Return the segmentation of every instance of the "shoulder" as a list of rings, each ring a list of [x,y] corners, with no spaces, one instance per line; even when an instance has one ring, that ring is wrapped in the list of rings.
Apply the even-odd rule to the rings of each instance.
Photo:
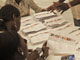
[[[29,3],[31,1],[29,0],[22,0],[26,3]]]
[[[14,3],[14,0],[6,0],[6,3]]]

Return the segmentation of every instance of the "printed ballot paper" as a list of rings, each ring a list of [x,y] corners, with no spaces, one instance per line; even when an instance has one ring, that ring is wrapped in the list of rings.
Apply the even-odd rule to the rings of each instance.
[[[62,26],[68,23],[68,21],[66,21],[62,16],[58,16],[53,18],[47,19],[45,21],[45,25],[47,25],[49,27],[54,28]]]
[[[50,35],[50,29],[48,30],[44,30],[37,33],[31,34],[28,35],[29,39],[30,37],[30,42],[33,44],[37,44],[41,42],[47,41]]]
[[[27,16],[29,17],[22,17],[21,20],[21,27],[29,25],[35,22],[35,20],[34,22],[31,16]],[[22,29],[23,29],[23,28],[22,27]]]
[[[35,22],[37,23],[33,23],[27,26],[23,27],[22,31],[24,34],[35,33],[41,30],[47,29],[45,28],[47,27],[40,22]]]

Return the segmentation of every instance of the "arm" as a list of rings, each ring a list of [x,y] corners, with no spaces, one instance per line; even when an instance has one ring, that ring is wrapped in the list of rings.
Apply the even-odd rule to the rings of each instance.
[[[12,4],[13,6],[13,0],[6,0],[6,4]]]
[[[66,0],[60,0],[58,2],[62,3]]]
[[[18,7],[14,2],[14,0],[6,0],[6,4],[10,4],[16,7],[17,8]]]
[[[62,4],[65,0],[59,0],[58,2],[54,2],[52,5],[47,8],[47,11],[52,11],[53,12],[56,8]]]
[[[37,12],[41,12],[43,10],[38,6],[37,6],[33,0],[29,0],[29,5],[37,14]]]
[[[74,6],[80,4],[80,0],[73,0],[75,1],[71,1],[70,4],[72,6]]]

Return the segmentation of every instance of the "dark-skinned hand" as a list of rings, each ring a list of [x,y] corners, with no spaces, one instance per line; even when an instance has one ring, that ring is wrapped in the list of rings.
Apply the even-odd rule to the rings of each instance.
[[[58,12],[61,12],[61,14],[65,11],[69,9],[69,7],[67,3],[62,3],[61,5],[57,7]]]
[[[48,57],[49,55],[49,47],[45,46],[47,45],[47,42],[45,42],[42,47],[43,55],[43,56]]]
[[[52,12],[55,10],[57,10],[55,9],[63,3],[55,2],[53,2],[53,4],[47,8],[47,11],[51,11]]]
[[[35,50],[31,52],[28,56],[28,60],[37,60],[39,57],[39,55],[37,51]]]

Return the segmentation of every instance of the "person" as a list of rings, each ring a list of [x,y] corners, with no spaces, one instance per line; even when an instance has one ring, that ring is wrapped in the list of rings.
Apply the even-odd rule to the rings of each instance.
[[[0,11],[0,31],[4,32],[9,31],[11,32],[14,31],[17,32],[19,29],[20,28],[20,18],[22,18],[20,17],[20,13],[19,10],[13,6],[9,4],[9,5],[6,5],[2,7]],[[32,58],[30,60],[34,60],[35,59],[37,59],[40,56],[38,55],[37,51],[32,51],[31,54],[28,57]],[[46,54],[46,52],[48,52],[48,48],[46,47],[45,48],[42,48],[44,50],[44,56]],[[22,39],[21,37],[20,37]],[[26,41],[26,40],[24,39]],[[45,50],[45,49],[47,49]],[[33,58],[33,57],[35,57]],[[47,51],[46,50],[47,50]]]
[[[61,11],[62,9],[62,13],[72,7],[76,5],[80,4],[80,0],[74,0],[68,3],[62,3],[66,0],[59,0],[58,2],[54,2],[53,5],[50,6],[46,9],[49,11],[51,10],[55,10],[56,9]]]
[[[36,5],[34,1],[32,0],[6,0],[6,4],[10,4],[14,6],[20,10],[21,16],[26,16],[30,15],[30,8],[32,8],[36,13],[39,12],[46,10],[44,9],[43,9]]]
[[[80,28],[80,15],[79,11],[80,13],[80,8],[78,7],[80,7],[79,3],[80,5],[80,0],[72,0],[68,3],[62,3],[66,0],[60,0],[57,2],[53,2],[55,3],[46,9],[49,11],[51,11],[49,10],[54,11],[56,9],[60,12],[61,10],[61,14],[65,11],[72,7],[72,10],[74,21],[75,26],[79,26]],[[77,5],[77,6],[76,7],[76,5]],[[74,8],[74,6],[75,6],[75,7]]]
[[[38,50],[35,49],[34,51],[31,52],[31,54],[28,55],[28,60],[46,60],[46,58],[49,56],[49,47],[46,47],[47,43],[47,41],[43,45],[42,48],[39,49]],[[40,53],[44,53],[42,55]],[[36,52],[38,52],[36,53]],[[35,52],[35,53],[34,53]],[[38,53],[38,54],[37,54]],[[35,55],[35,56],[34,56]]]
[[[21,18],[20,13],[18,9],[11,5],[7,5],[3,6],[0,10],[0,31],[5,31],[5,30],[9,31],[13,30],[18,31],[20,28],[20,20]]]
[[[19,35],[16,31],[12,31],[8,32],[10,31],[6,31],[2,33],[0,33],[0,59],[3,60],[37,60],[37,58],[39,60],[44,60],[41,56],[41,59],[39,56],[39,59],[38,58],[39,54],[38,56],[38,53],[37,53],[31,52],[34,54],[30,54],[32,55],[28,57],[28,51],[27,46],[27,42],[25,42],[22,38],[21,39]],[[34,51],[36,52],[36,50]],[[34,57],[34,55],[35,55],[35,56]],[[29,59],[29,58],[30,58],[31,59]]]
[[[3,60],[23,60],[27,59],[28,54],[27,56],[28,51],[26,50],[28,50],[27,47],[27,46],[24,40],[20,38],[21,37],[17,34],[18,33],[14,31],[8,32],[10,31],[6,31],[2,33],[0,33],[0,59]]]

